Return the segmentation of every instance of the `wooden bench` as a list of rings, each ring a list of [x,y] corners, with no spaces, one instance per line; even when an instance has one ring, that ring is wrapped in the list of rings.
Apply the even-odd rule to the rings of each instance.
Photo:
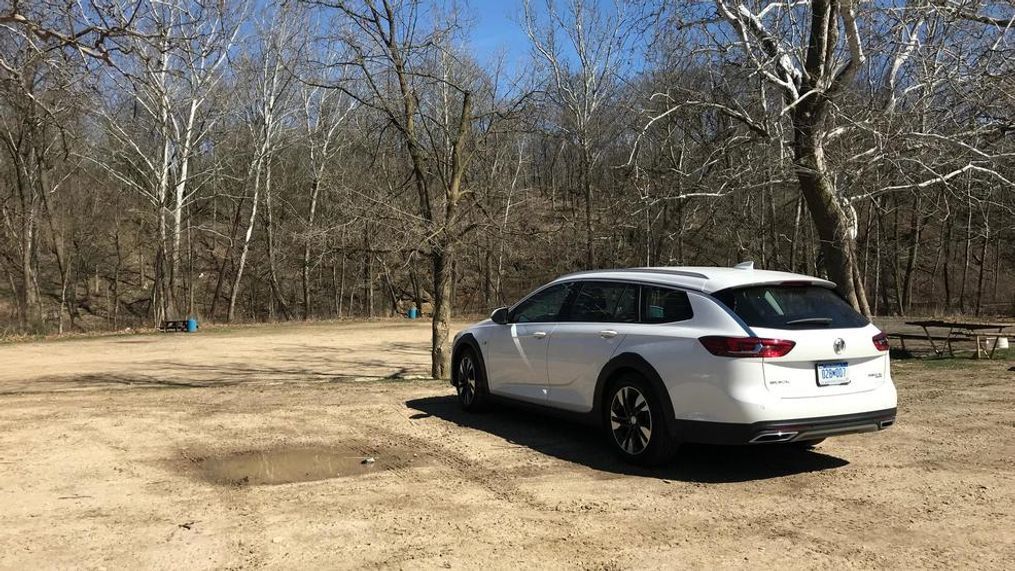
[[[943,336],[927,335],[916,333],[886,333],[888,339],[899,339],[901,350],[907,350],[905,340],[916,341],[925,341],[930,342],[932,351],[937,355],[941,355],[944,351],[938,349],[934,342],[942,342],[948,349],[951,354],[951,343],[958,341],[969,341],[969,336],[963,333],[954,333],[950,335]]]
[[[942,355],[944,351],[938,349],[930,329],[942,329],[947,330],[947,336],[946,347],[949,354],[954,357],[952,345],[952,340],[968,340],[976,342],[976,359],[982,355],[989,359],[993,358],[994,352],[998,345],[998,338],[1003,335],[1005,330],[1012,328],[1015,324],[1008,322],[1001,322],[957,321],[938,319],[905,322],[909,325],[918,326],[922,328],[934,351],[938,355]],[[981,339],[988,336],[995,339],[988,350],[981,348]],[[954,337],[958,334],[962,337]]]
[[[162,332],[186,332],[188,324],[187,320],[164,320],[159,329]]]

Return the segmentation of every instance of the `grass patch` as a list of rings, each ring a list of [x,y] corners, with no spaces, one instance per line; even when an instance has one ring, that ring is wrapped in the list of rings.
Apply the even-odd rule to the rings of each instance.
[[[989,360],[985,358],[975,359],[973,351],[957,351],[954,357],[946,355],[907,359],[893,359],[893,365],[900,365],[904,367],[911,365],[921,366],[932,369],[960,369],[979,366],[992,363],[1005,362],[1015,362],[1015,349],[1000,350],[995,351],[993,359]]]

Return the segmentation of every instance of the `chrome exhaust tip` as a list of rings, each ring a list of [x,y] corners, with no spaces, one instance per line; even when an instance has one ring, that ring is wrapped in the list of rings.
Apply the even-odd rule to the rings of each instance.
[[[797,436],[799,432],[768,431],[770,432],[764,432],[756,436],[750,440],[750,443],[769,443],[786,442],[791,440]]]
[[[879,425],[880,429],[885,429],[894,425],[895,424],[895,420],[893,417],[892,419],[881,421]]]

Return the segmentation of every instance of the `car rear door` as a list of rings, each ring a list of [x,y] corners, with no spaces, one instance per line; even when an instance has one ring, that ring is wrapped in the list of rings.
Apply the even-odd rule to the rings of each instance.
[[[547,358],[548,382],[548,404],[569,410],[590,411],[598,374],[620,345],[626,334],[626,328],[638,322],[639,285],[620,282],[584,281],[565,314],[550,335]]]

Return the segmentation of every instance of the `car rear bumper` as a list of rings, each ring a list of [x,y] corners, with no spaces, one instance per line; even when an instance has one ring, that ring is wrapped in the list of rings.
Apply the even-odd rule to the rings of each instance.
[[[683,442],[735,445],[801,441],[818,439],[846,434],[881,431],[895,424],[897,408],[892,408],[874,411],[823,417],[745,423],[729,423],[678,419],[673,422],[674,437]]]

